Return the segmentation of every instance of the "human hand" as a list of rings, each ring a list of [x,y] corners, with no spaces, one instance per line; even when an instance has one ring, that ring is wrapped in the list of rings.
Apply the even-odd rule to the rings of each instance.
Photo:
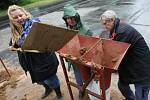
[[[11,47],[10,45],[9,50],[14,51],[18,51],[22,52],[24,51],[20,48],[14,48],[12,45]]]
[[[100,37],[99,35],[97,35],[93,37],[97,38],[101,38]]]

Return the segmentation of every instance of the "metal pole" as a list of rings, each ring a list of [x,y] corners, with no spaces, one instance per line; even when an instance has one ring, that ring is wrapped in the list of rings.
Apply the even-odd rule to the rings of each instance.
[[[0,59],[0,60],[2,64],[9,76],[10,78],[11,76],[9,72],[1,58]]]
[[[106,90],[106,87],[105,80],[104,76],[105,78],[104,71],[105,71],[104,68],[103,69],[99,69],[98,72],[100,75],[99,79],[100,85],[100,90],[103,90],[101,91],[102,93],[101,97],[102,95],[101,99],[102,98],[101,100],[106,100],[106,92],[105,94]]]
[[[64,62],[63,57],[62,57],[59,55],[62,66],[65,77],[68,88],[71,99],[72,100],[74,100],[73,94],[71,88],[70,83],[69,85],[69,80],[66,68]]]

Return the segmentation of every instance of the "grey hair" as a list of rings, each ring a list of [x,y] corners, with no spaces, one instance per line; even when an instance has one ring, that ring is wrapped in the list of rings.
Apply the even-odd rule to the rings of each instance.
[[[117,18],[117,14],[112,10],[108,10],[106,11],[100,16],[100,20],[111,20]]]

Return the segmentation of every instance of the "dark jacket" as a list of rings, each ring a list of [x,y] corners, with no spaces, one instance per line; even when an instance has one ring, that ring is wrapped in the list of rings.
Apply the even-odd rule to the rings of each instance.
[[[125,56],[120,65],[118,70],[119,74],[119,77],[120,81],[128,84],[134,83],[132,84],[138,83],[143,84],[149,82],[150,82],[150,52],[148,47],[144,39],[140,33],[135,29],[131,26],[127,24],[123,23],[121,23],[119,19],[116,19],[114,25],[114,27],[110,33],[112,34],[114,31],[116,34],[113,40],[124,42],[131,44],[131,45]]]
[[[31,76],[32,81],[33,83],[37,82],[35,83],[41,82],[45,80],[51,76],[54,76],[52,75],[56,74],[58,66],[59,63],[55,53],[54,52],[50,53],[35,53],[27,52],[23,53],[19,51],[17,52],[18,54],[19,62],[22,67],[26,73],[28,70]],[[32,19],[28,19],[25,23],[23,27],[24,28],[22,34],[21,33],[21,38],[17,41],[16,42],[14,46],[17,48],[22,46],[20,45],[24,44],[23,43],[30,30],[31,27],[34,22],[38,22],[40,20],[33,18]]]
[[[33,83],[43,82],[45,80],[51,76],[55,75],[57,71],[58,65],[59,63],[55,53],[32,53],[28,52],[24,53],[18,51],[18,56],[20,65],[21,65],[25,72],[29,71],[27,72],[29,72]]]

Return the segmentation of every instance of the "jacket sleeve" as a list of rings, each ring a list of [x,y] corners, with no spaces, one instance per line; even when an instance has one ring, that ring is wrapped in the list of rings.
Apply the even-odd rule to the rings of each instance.
[[[91,36],[93,35],[93,32],[90,30],[88,30],[86,34],[86,35]]]
[[[12,46],[12,38],[10,38],[9,45],[10,46]]]
[[[116,34],[118,35],[113,39],[117,41],[129,43],[130,42],[130,38],[127,34],[123,33],[118,33],[120,34]]]
[[[118,29],[116,33],[117,33],[116,38],[115,36],[114,40],[122,42],[131,43],[129,44],[133,45],[141,38],[142,38],[141,34],[138,32],[132,27],[128,25],[121,25]]]
[[[13,45],[12,40],[12,38],[10,38],[9,45],[10,47],[19,48],[19,47],[15,42]]]

